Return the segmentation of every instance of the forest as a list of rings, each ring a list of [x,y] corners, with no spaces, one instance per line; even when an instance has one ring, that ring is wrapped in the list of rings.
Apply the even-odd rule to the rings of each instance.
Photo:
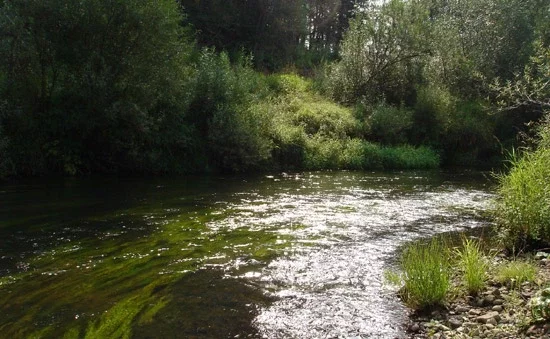
[[[248,1],[192,0],[142,2],[135,0],[7,0],[0,2],[0,128],[0,176],[77,175],[96,173],[190,173],[263,171],[272,170],[430,168],[441,166],[497,166],[513,149],[535,147],[539,123],[549,105],[550,49],[550,4],[544,0],[395,0],[387,1],[349,0],[254,0]]]

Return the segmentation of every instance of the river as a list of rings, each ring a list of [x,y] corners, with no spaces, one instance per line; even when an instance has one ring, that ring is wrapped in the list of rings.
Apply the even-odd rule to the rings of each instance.
[[[468,171],[343,172],[336,171],[248,176],[192,176],[176,178],[93,178],[42,180],[29,180],[0,184],[0,332],[3,337],[79,338],[405,338],[406,310],[383,280],[383,271],[395,268],[400,247],[409,241],[442,233],[480,228],[490,224],[484,217],[492,198],[492,184],[486,173]]]

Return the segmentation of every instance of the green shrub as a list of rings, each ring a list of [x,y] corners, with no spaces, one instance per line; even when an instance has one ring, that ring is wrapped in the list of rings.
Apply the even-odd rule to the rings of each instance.
[[[370,136],[375,140],[383,144],[394,145],[407,143],[411,128],[413,124],[413,112],[410,110],[403,107],[396,107],[388,105],[384,103],[379,103],[374,109],[368,119],[368,123],[370,127]]]
[[[457,250],[458,264],[462,274],[462,279],[466,289],[470,295],[476,295],[486,286],[487,272],[489,267],[488,262],[481,249],[479,242],[467,238],[463,238],[461,250]]]
[[[550,148],[541,148],[531,153],[526,153],[518,159],[512,161],[512,168],[508,174],[500,176],[496,210],[495,210],[497,221],[507,247],[521,246],[538,241],[550,244]]]
[[[0,100],[5,100],[12,113],[1,122],[10,141],[9,158],[19,174],[30,175],[51,172],[71,174],[93,171],[141,170],[146,167],[156,167],[153,154],[177,154],[179,163],[187,160],[188,145],[183,143],[187,136],[169,134],[172,130],[165,128],[185,112],[187,96],[182,79],[186,79],[185,68],[192,44],[186,40],[187,32],[181,26],[182,15],[175,1],[164,0],[151,2],[135,1],[94,1],[25,0],[4,2],[0,7],[0,40]]]
[[[249,59],[244,59],[238,64],[232,66],[226,53],[217,54],[211,50],[205,49],[201,53],[195,66],[192,82],[193,94],[188,115],[189,123],[195,126],[206,149],[209,162],[214,169],[226,171],[242,171],[257,167],[270,158],[272,146],[269,136],[271,124],[271,117],[265,110],[255,109],[253,103],[264,98],[262,94],[265,83],[261,76],[251,68]]]
[[[445,135],[450,118],[455,106],[455,99],[446,89],[436,86],[428,86],[418,88],[416,102],[414,109],[413,119],[412,138],[415,144],[422,144],[439,145],[441,137]]]
[[[550,288],[545,288],[544,290],[538,291],[534,297],[530,300],[529,304],[534,321],[546,321],[550,320]]]
[[[517,260],[513,260],[515,261],[508,262],[501,265],[496,268],[495,277],[500,283],[505,284],[513,288],[518,288],[525,282],[534,282],[537,272],[536,266],[529,262],[525,261]]]
[[[439,155],[430,148],[425,146],[415,147],[407,145],[402,146],[390,147],[382,147],[380,151],[380,156],[382,160],[383,167],[386,169],[431,169],[439,167],[440,161]]]
[[[498,154],[498,145],[494,137],[495,119],[489,114],[482,101],[458,101],[455,109],[449,117],[448,125],[446,127],[444,136],[441,141],[441,146],[444,150],[446,163],[462,165],[474,165],[482,161],[488,162],[487,156]]]
[[[445,300],[448,291],[450,287],[450,271],[448,249],[440,238],[435,238],[427,242],[416,242],[410,245],[404,250],[401,260],[401,264],[403,272],[404,290],[404,298],[406,303],[415,308],[422,309],[433,305],[440,304]]]

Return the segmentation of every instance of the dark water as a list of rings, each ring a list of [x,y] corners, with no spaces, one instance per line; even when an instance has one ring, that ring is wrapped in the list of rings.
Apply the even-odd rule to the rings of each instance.
[[[0,185],[0,332],[2,337],[71,338],[234,338],[391,338],[404,336],[405,309],[383,283],[382,273],[395,263],[398,248],[408,241],[439,233],[487,226],[482,216],[491,199],[491,183],[481,172],[380,172],[319,172],[251,177],[187,177],[175,179],[71,179],[43,182],[39,181]]]

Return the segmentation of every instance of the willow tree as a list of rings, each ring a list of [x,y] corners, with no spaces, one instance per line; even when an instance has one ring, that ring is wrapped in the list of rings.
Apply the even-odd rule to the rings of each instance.
[[[359,12],[351,22],[349,29],[345,35],[340,47],[340,54],[341,60],[330,67],[328,73],[330,91],[337,100],[346,103],[352,103],[361,98],[374,102],[385,96],[393,95],[406,80],[405,76],[416,60],[426,55],[430,49],[428,10],[422,3],[414,1],[393,0],[378,7],[373,7]]]

